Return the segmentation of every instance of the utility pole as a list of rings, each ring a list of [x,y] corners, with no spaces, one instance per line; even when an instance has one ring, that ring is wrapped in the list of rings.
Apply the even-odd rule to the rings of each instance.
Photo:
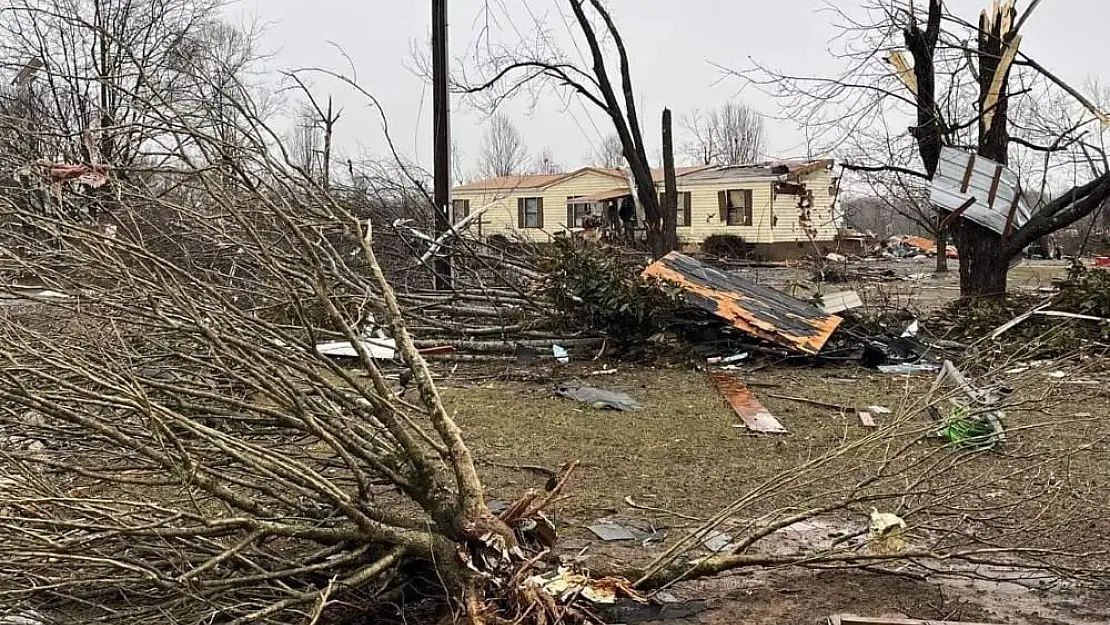
[[[450,191],[450,160],[451,144],[450,139],[448,77],[447,9],[445,0],[432,0],[432,49],[433,93],[433,127],[434,175],[435,231],[437,238],[451,228]],[[451,262],[447,256],[437,255],[433,260],[433,268],[436,290],[447,290],[451,289]]]
[[[678,217],[677,210],[677,190],[673,143],[673,137],[672,114],[670,108],[665,108],[662,115],[662,130],[664,181],[664,201],[661,206],[665,245],[668,252],[678,248],[677,234]]]

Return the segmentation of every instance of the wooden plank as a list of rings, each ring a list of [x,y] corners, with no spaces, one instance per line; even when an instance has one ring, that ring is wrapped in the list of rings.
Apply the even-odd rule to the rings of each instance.
[[[877,427],[871,413],[867,411],[859,411],[858,415],[862,425],[865,427]]]
[[[745,385],[735,376],[726,372],[718,371],[710,371],[709,375],[716,388],[726,399],[748,429],[756,432],[767,433],[783,433],[787,431]]]
[[[1004,169],[1001,164],[996,164],[994,173],[991,180],[991,184],[988,191],[987,202],[988,207],[994,209],[994,203],[997,197],[999,186]]]
[[[966,194],[969,187],[972,174],[973,173],[977,155],[973,152],[969,157],[963,177],[961,181],[960,190],[961,194]]]

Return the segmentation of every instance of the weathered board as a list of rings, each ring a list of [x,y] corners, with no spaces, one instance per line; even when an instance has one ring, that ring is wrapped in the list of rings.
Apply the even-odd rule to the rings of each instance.
[[[709,376],[718,390],[726,399],[748,429],[759,433],[784,433],[788,431],[781,424],[737,377],[726,372],[718,371],[710,371]]]

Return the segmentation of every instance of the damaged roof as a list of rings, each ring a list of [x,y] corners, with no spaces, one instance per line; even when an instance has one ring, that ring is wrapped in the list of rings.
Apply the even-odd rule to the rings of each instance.
[[[492,190],[507,191],[545,188],[584,173],[591,172],[609,176],[621,181],[627,180],[627,174],[625,170],[611,168],[589,167],[584,167],[570,172],[549,174],[530,174],[503,176],[474,181],[454,187],[453,191],[473,191]],[[704,170],[709,166],[691,166],[689,167],[676,167],[676,177],[684,177],[692,173]],[[662,168],[654,168],[652,172],[653,179],[657,182],[663,181],[664,173]]]
[[[672,252],[649,266],[643,271],[643,276],[661,279],[678,287],[688,303],[708,311],[730,323],[734,327],[753,336],[808,354],[817,354],[841,322],[841,317],[827,314],[809,303],[797,299],[782,292],[735,275],[726,274],[678,252]]]
[[[810,161],[771,161],[760,163],[719,166],[707,168],[683,177],[686,182],[702,181],[706,182],[724,180],[747,179],[778,179],[784,176],[789,179],[796,179],[803,175],[831,167],[833,161],[825,159]]]

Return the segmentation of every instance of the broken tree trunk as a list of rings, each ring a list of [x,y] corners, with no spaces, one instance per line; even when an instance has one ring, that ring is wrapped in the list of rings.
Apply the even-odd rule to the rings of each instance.
[[[664,179],[664,200],[662,208],[663,214],[664,239],[667,251],[678,249],[677,228],[678,223],[677,204],[677,188],[674,158],[672,116],[669,108],[663,110],[662,128]]]

